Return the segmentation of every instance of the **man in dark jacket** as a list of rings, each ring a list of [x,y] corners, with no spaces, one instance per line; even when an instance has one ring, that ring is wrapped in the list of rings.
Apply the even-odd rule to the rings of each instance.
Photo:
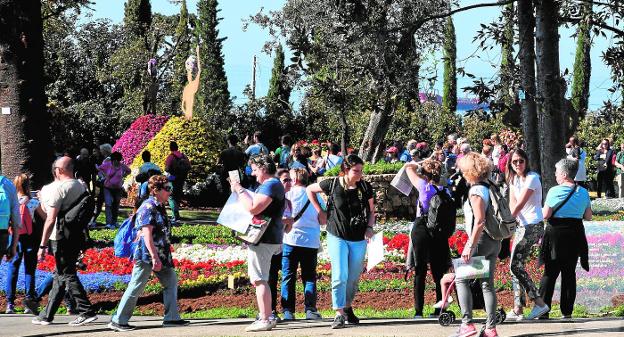
[[[180,216],[179,211],[180,204],[183,194],[183,186],[191,167],[190,162],[186,155],[185,155],[178,150],[178,145],[175,141],[171,141],[169,147],[171,152],[165,162],[165,169],[169,174],[169,180],[171,181],[173,188],[172,193],[169,199],[169,204],[173,214],[172,221],[172,225],[179,225]]]

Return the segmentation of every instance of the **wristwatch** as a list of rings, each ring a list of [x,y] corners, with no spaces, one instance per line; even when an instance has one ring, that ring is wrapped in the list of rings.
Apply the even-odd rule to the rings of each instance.
[[[47,249],[48,247],[49,246],[41,245],[38,247],[41,249]]]

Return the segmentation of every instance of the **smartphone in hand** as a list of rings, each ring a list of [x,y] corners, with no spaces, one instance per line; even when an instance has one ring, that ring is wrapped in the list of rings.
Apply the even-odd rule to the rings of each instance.
[[[241,180],[240,176],[240,172],[237,170],[233,170],[228,172],[229,176],[230,183],[239,183],[240,185]]]

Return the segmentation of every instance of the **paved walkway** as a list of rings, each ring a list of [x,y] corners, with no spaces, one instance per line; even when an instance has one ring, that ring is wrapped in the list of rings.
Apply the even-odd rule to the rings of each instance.
[[[247,333],[243,330],[251,321],[247,319],[235,319],[231,320],[211,319],[192,320],[191,326],[180,328],[160,328],[161,317],[135,317],[131,323],[137,325],[140,329],[125,333],[114,333],[106,327],[110,318],[109,316],[100,316],[98,320],[89,325],[81,327],[71,327],[66,324],[72,319],[67,316],[59,316],[51,326],[35,326],[30,323],[32,316],[22,315],[0,315],[0,336],[84,336],[88,337],[113,336],[117,337],[134,336],[162,337],[169,336],[424,336],[447,336],[455,331],[457,325],[442,327],[434,320],[415,321],[402,319],[391,320],[379,319],[362,320],[360,326],[336,330],[329,329],[330,321],[316,322],[298,321],[279,324],[273,331],[260,333]],[[548,322],[536,321],[517,323],[504,323],[497,328],[501,336],[531,337],[536,336],[586,336],[597,337],[624,336],[624,320],[620,318],[606,318],[604,319],[576,319],[572,321],[564,321],[552,320]]]

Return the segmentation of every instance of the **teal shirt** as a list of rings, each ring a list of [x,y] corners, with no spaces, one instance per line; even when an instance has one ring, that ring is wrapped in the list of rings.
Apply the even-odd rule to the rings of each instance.
[[[573,218],[582,219],[585,211],[587,207],[590,207],[590,199],[588,191],[584,188],[578,185],[577,188],[573,195],[557,212],[553,217],[560,218]],[[548,192],[546,199],[545,204],[554,210],[558,205],[566,199],[571,190],[570,186],[557,185],[559,186],[552,187]]]

